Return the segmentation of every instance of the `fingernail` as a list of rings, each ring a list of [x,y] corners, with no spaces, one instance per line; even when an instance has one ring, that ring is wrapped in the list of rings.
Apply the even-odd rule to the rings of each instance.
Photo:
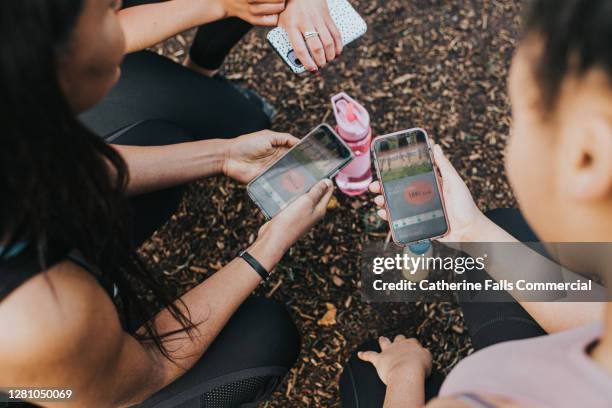
[[[332,181],[329,179],[325,179],[324,182],[327,187],[327,188],[331,188],[333,185]]]

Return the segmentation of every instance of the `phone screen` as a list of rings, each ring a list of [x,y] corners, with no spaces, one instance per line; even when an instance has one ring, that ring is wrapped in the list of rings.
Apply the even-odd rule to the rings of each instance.
[[[309,191],[318,181],[329,177],[352,160],[352,152],[341,140],[330,127],[323,125],[315,129],[304,138],[283,157],[250,184],[248,188],[249,194],[269,218],[273,217],[298,197]]]
[[[374,148],[380,180],[383,187],[390,219],[390,223],[396,241],[405,244],[436,237],[444,235],[447,231],[448,227],[428,146],[426,133],[421,130],[411,130],[375,140]]]

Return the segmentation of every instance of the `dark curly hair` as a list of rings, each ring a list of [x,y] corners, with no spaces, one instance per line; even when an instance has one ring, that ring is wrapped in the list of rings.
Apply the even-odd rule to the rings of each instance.
[[[533,0],[529,6],[526,18],[526,36],[536,34],[543,42],[543,50],[535,69],[536,78],[541,85],[542,103],[545,110],[550,111],[555,108],[563,79],[569,74],[581,75],[593,68],[601,68],[612,77],[612,0]]]

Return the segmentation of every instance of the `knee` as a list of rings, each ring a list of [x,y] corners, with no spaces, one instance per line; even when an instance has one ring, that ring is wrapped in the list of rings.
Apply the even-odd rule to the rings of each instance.
[[[362,344],[358,348],[351,356],[349,360],[345,365],[339,381],[339,388],[342,405],[343,408],[378,407],[383,406],[384,396],[386,391],[386,387],[380,380],[373,365],[367,362],[360,360],[357,356],[357,352],[362,351],[375,351],[379,352],[380,348],[377,341],[371,340]]]
[[[348,361],[345,365],[341,377],[345,377],[344,384],[348,380],[348,376],[350,376],[350,372],[356,370],[361,372],[363,370],[369,371],[369,368],[374,368],[371,364],[362,360],[358,358],[357,353],[363,351],[373,351],[380,352],[380,346],[376,340],[368,340],[360,345],[352,354]]]
[[[244,113],[242,124],[244,128],[241,134],[245,134],[252,133],[268,129],[272,126],[270,120],[261,107],[258,106],[250,101],[248,102],[252,105],[249,109],[249,111]]]
[[[230,324],[234,323],[237,334],[249,342],[244,347],[258,349],[253,354],[258,366],[279,366],[289,369],[294,365],[300,351],[300,335],[285,306],[275,301],[265,298],[255,297],[247,300],[237,312]]]
[[[181,126],[171,121],[156,119],[150,119],[129,126],[112,134],[105,138],[107,142],[117,145],[144,146],[160,146],[191,142],[195,140],[192,136],[191,133]]]

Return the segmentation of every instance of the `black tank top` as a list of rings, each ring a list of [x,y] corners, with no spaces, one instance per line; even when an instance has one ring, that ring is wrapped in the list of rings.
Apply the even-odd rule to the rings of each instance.
[[[55,248],[45,260],[39,259],[38,252],[33,246],[25,242],[21,242],[9,247],[0,247],[0,302],[21,285],[31,278],[44,270],[53,266],[67,255],[68,251],[61,248]]]
[[[11,293],[28,280],[47,269],[64,260],[70,260],[89,272],[93,274],[93,267],[80,257],[77,251],[72,250],[68,247],[60,245],[50,245],[45,258],[40,256],[41,252],[33,245],[26,243],[19,243],[9,247],[0,246],[0,303]],[[117,286],[95,274],[98,281],[109,295],[114,299],[117,295]]]

